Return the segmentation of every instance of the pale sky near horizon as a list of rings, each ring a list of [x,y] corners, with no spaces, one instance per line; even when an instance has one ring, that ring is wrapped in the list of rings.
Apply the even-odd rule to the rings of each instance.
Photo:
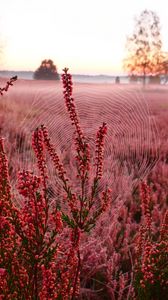
[[[43,59],[48,58],[52,59],[57,66],[59,73],[65,66],[69,68],[71,73],[94,74],[108,74],[123,73],[122,66],[122,61],[124,56],[126,36],[132,33],[134,26],[134,18],[140,14],[142,10],[147,9],[154,10],[160,18],[162,30],[161,30],[163,45],[163,50],[168,51],[168,24],[167,9],[168,1],[166,0],[97,0],[1,0],[0,21],[0,42],[3,52],[0,59],[0,70],[29,70],[34,71],[40,64]]]

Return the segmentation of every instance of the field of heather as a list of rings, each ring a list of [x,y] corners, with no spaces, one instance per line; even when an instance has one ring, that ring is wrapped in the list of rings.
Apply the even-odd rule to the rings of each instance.
[[[168,226],[165,216],[168,206],[168,87],[151,85],[144,88],[138,85],[92,84],[80,84],[76,83],[73,87],[73,95],[80,124],[87,142],[90,146],[90,164],[89,177],[86,187],[86,192],[91,189],[95,171],[94,161],[96,133],[104,121],[107,126],[107,134],[104,141],[104,159],[102,173],[93,205],[92,210],[99,210],[101,198],[100,196],[107,186],[112,190],[109,206],[99,217],[94,228],[87,233],[81,231],[81,238],[79,247],[81,264],[80,277],[80,286],[78,298],[49,298],[42,296],[36,299],[77,299],[114,300],[145,299],[152,300],[166,299],[165,296],[168,291],[168,269],[166,252],[162,263],[154,260],[157,272],[152,269],[152,262],[146,260],[147,250],[141,250],[141,261],[137,263],[137,257],[140,246],[139,235],[140,229],[150,227],[151,232],[150,241],[151,249],[156,248],[160,242],[161,228]],[[24,197],[17,192],[17,174],[19,170],[32,170],[35,174],[39,175],[36,165],[37,158],[32,149],[32,133],[43,124],[47,127],[51,140],[64,167],[71,186],[77,195],[80,189],[76,168],[76,150],[74,144],[74,126],[68,115],[63,94],[62,83],[48,82],[44,81],[18,80],[0,99],[0,133],[4,140],[4,146],[8,159],[10,180],[14,197],[15,205],[19,208],[24,205]],[[51,208],[58,204],[64,214],[69,214],[69,209],[63,195],[62,183],[56,172],[48,154],[47,161],[49,178],[47,191]],[[65,226],[60,238],[66,249],[69,247],[69,228]],[[150,202],[144,201],[147,191],[143,185],[141,194],[139,186],[142,180],[147,182],[150,192]],[[150,272],[144,268],[144,264],[150,265]],[[145,237],[141,242],[146,248]],[[4,78],[0,85],[6,84]],[[164,282],[164,287],[157,282]]]

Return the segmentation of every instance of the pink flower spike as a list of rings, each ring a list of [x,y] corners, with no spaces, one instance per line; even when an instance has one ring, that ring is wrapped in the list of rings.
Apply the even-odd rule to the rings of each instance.
[[[2,268],[0,268],[0,276],[2,276],[6,275],[6,269]]]

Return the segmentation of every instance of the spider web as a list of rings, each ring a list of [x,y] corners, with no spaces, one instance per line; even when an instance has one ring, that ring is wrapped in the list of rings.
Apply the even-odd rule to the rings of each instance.
[[[103,122],[107,122],[108,132],[105,138],[104,153],[103,175],[99,185],[99,192],[103,191],[107,185],[112,188],[113,194],[113,199],[120,197],[128,187],[135,189],[140,180],[145,178],[149,173],[157,161],[159,156],[159,139],[156,125],[149,108],[140,89],[135,89],[111,85],[97,85],[81,84],[74,86],[73,96],[75,100],[76,108],[80,120],[80,124],[86,138],[89,143],[91,151],[91,165],[94,161],[95,145],[96,133]],[[17,170],[32,170],[37,174],[36,159],[31,146],[31,133],[43,123],[48,129],[49,135],[62,162],[75,192],[79,192],[80,188],[79,183],[76,178],[76,166],[74,141],[74,128],[71,124],[64,102],[61,85],[57,85],[57,87],[49,86],[38,91],[27,115],[22,121],[19,128],[26,138],[19,143],[20,147],[16,147],[19,159],[17,165]],[[47,156],[47,162],[49,174],[49,187],[48,191],[52,201],[61,201],[62,182],[58,178],[56,173],[49,158]],[[95,173],[95,169],[93,166],[90,171],[89,181],[86,188],[89,190],[92,184]],[[98,195],[97,201],[100,199]]]

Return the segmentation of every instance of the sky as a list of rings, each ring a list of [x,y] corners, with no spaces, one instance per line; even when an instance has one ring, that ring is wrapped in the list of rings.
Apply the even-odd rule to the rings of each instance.
[[[154,10],[160,18],[162,30],[161,30],[163,45],[163,50],[168,50],[168,29],[167,6],[167,0],[63,0],[1,0],[0,15],[0,44],[1,48],[0,59],[0,70],[13,70],[17,71],[22,70],[33,71],[37,69],[43,59],[52,59],[57,66],[58,72],[62,72],[62,70],[65,66],[69,68],[71,73],[76,74],[105,74],[110,75],[123,73],[123,59],[125,55],[125,51],[126,37],[133,32],[134,24],[134,19],[145,9]]]

